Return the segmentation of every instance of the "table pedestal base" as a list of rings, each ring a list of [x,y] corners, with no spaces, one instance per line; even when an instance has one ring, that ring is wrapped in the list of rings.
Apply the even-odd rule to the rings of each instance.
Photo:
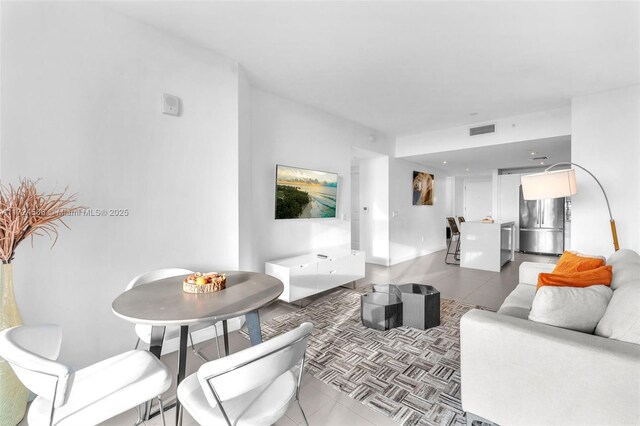
[[[258,311],[254,311],[246,314],[245,316],[247,324],[250,340],[252,346],[262,343],[261,329],[259,315]]]

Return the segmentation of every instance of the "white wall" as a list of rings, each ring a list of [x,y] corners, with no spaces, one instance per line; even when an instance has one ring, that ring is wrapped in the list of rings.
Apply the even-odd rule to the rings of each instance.
[[[57,323],[63,327],[64,339],[61,360],[79,367],[133,347],[135,342],[133,326],[111,313],[111,303],[132,277],[143,271],[164,267],[185,267],[201,270],[238,268],[238,78],[235,64],[134,22],[85,3],[52,3],[2,2],[2,82],[1,175],[3,182],[16,182],[19,176],[43,178],[42,188],[70,186],[82,205],[93,208],[130,210],[128,217],[88,217],[68,218],[71,230],[62,229],[57,245],[51,251],[47,239],[38,238],[33,249],[27,241],[17,251],[14,269],[17,300],[26,323]],[[178,118],[160,114],[160,99],[163,91],[183,98],[184,114]]]
[[[252,150],[251,141],[252,137],[251,128],[251,88],[250,83],[243,69],[239,67],[238,78],[238,125],[238,186],[239,190],[238,197],[239,208],[238,212],[239,266],[240,270],[251,270],[253,247],[253,236],[252,211],[253,207],[252,162]]]
[[[640,85],[572,99],[572,161],[588,169],[599,179],[608,195],[613,215],[616,221],[621,248],[640,250]],[[581,170],[577,169],[578,191],[572,198],[571,248],[582,252],[609,255],[613,250],[608,214],[602,193],[594,180]]]
[[[389,266],[390,244],[389,201],[390,169],[388,156],[380,156],[380,157],[360,159],[359,164],[360,231],[360,249],[366,252],[366,262]]]
[[[454,203],[455,207],[454,215],[457,219],[458,216],[464,216],[464,184],[465,178],[460,176],[455,176],[454,195],[455,199]]]
[[[446,176],[443,171],[399,159],[389,159],[389,189],[390,229],[389,233],[390,243],[390,264],[395,264],[437,251],[446,248],[446,219],[447,213]],[[430,206],[413,206],[413,191],[412,184],[414,171],[423,172],[434,174],[434,204]]]
[[[492,189],[491,196],[492,197],[491,214],[492,218],[499,220],[500,212],[500,185],[499,178],[498,169],[492,169],[491,172]]]
[[[356,158],[352,158],[351,173],[351,187],[352,185],[351,197],[351,248],[356,250],[360,249],[360,192],[359,184],[360,186],[359,171],[359,160]]]
[[[489,216],[493,216],[493,185],[491,176],[479,176],[475,177],[464,177],[464,215],[466,221],[477,221]]]
[[[453,216],[455,211],[455,176],[447,176],[446,179],[446,216]]]
[[[282,98],[252,87],[251,96],[251,107],[253,212],[253,249],[251,269],[263,272],[265,261],[311,252],[324,247],[339,246],[349,247],[351,239],[350,207],[351,199],[351,147],[358,146],[388,154],[394,147],[381,135],[376,135],[374,143],[370,137],[375,131],[330,114]],[[309,219],[275,220],[275,164],[280,164],[339,173],[337,219]]]
[[[401,157],[446,151],[539,139],[560,136],[565,136],[571,134],[571,112],[569,108],[552,110],[498,119],[490,122],[468,125],[411,135],[396,137],[396,156]],[[469,137],[469,128],[486,124],[496,124],[496,133],[473,136]]]

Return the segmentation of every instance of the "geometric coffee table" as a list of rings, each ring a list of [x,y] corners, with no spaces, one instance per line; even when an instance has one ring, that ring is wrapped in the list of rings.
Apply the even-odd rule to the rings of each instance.
[[[361,295],[361,319],[362,323],[365,327],[383,331],[398,327],[403,325],[403,303],[399,296],[393,292],[374,292],[376,291]]]
[[[373,292],[363,296],[361,309],[362,321],[365,326],[386,330],[400,325],[420,329],[426,329],[440,325],[440,292],[432,286],[420,284],[410,283],[408,284],[389,284],[373,285]],[[370,309],[369,301],[373,302],[370,296],[377,295],[381,296],[376,299],[377,304],[386,304],[386,306],[380,306],[376,309]],[[381,316],[376,319],[376,315]]]
[[[400,292],[403,305],[403,326],[421,329],[426,329],[440,325],[440,292],[432,286],[412,283],[408,284],[395,285]]]

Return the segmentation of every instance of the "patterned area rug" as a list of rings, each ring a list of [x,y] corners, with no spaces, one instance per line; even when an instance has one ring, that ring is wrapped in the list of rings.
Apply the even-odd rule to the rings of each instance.
[[[465,425],[466,421],[460,398],[460,365],[459,322],[462,315],[473,308],[488,309],[441,298],[441,325],[427,330],[419,330],[406,327],[397,328],[384,332],[364,327],[360,320],[360,296],[369,289],[357,290],[339,289],[327,297],[320,299],[297,311],[277,317],[262,324],[263,337],[267,339],[293,329],[304,321],[311,321],[315,326],[307,352],[307,365],[309,373],[318,379],[346,393],[351,397],[403,425]]]

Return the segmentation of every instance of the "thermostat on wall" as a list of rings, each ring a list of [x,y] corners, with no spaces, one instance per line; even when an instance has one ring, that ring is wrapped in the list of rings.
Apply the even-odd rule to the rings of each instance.
[[[162,113],[169,115],[176,116],[180,116],[180,110],[181,100],[176,96],[164,93],[162,96]]]

